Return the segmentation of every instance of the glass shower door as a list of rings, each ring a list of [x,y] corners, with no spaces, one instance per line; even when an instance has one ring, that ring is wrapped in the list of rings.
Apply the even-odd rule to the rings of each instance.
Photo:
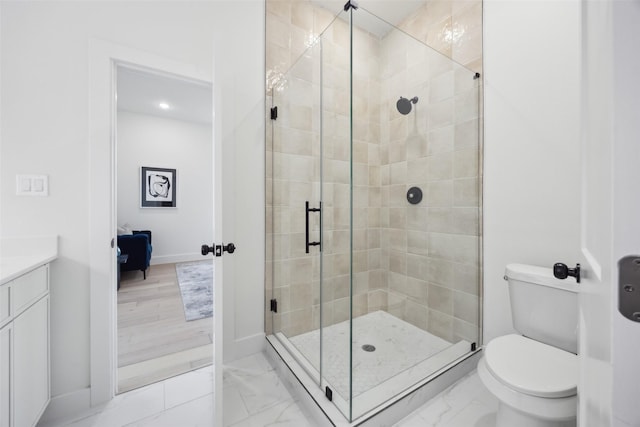
[[[321,294],[322,389],[347,419],[351,419],[351,361],[352,269],[351,196],[352,166],[351,129],[351,93],[350,29],[348,12],[343,11],[334,20],[322,36],[322,146],[323,178],[321,183],[323,196],[323,241],[322,256],[323,264]]]
[[[480,88],[476,73],[361,8],[341,12],[285,74],[280,76],[269,95],[270,129],[267,139],[267,279],[269,283],[267,331],[274,334],[350,422],[469,356],[480,343],[480,231],[481,193]]]
[[[267,249],[267,266],[273,303],[266,308],[271,310],[272,331],[346,417],[350,419],[351,373],[350,329],[351,309],[351,210],[350,66],[349,24],[343,19],[336,18],[305,53],[275,84],[271,93],[271,132],[267,141]]]
[[[351,380],[351,420],[357,418],[473,352],[479,342],[479,264],[480,231],[479,220],[479,83],[476,73],[360,7],[352,13],[351,101],[352,147],[352,255]]]
[[[267,309],[270,310],[272,331],[298,361],[320,383],[320,319],[321,241],[320,230],[321,210],[321,169],[320,102],[321,98],[320,75],[321,45],[315,42],[284,75],[279,77],[271,92],[270,120],[271,132],[267,141],[267,252],[267,280],[271,280],[271,295]]]

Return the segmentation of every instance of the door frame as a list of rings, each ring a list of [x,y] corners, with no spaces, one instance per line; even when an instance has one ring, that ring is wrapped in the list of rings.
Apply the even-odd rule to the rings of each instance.
[[[115,288],[116,278],[116,244],[111,244],[116,238],[116,105],[115,99],[116,81],[116,66],[121,65],[153,70],[211,84],[214,97],[214,84],[213,73],[199,68],[193,64],[188,64],[147,52],[97,39],[91,39],[89,47],[89,120],[90,143],[90,266],[90,407],[112,400],[115,395],[117,384],[117,327],[116,323],[117,295]],[[214,326],[215,342],[213,360],[215,365],[221,354],[222,318]],[[222,272],[221,263],[217,263],[214,294],[221,295],[222,285]],[[212,136],[213,152],[216,152],[216,134],[214,121]],[[219,184],[216,172],[214,190],[214,201]],[[214,203],[214,219],[219,216]]]

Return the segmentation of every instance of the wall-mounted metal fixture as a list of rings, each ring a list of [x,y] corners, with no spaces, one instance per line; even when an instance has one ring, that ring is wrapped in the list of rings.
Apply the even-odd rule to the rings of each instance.
[[[357,2],[354,0],[350,0],[345,3],[344,8],[343,6],[344,11],[348,11],[351,7],[352,8],[355,10],[357,10],[358,6]]]
[[[417,104],[418,100],[419,100],[417,96],[413,97],[412,99],[408,99],[401,96],[399,100],[397,102],[396,106],[398,110],[401,114],[406,115],[410,113],[412,109],[412,104]]]
[[[411,187],[407,192],[407,201],[411,204],[417,204],[421,202],[423,195],[422,190],[418,187]]]
[[[576,264],[576,268],[568,268],[566,264],[560,263],[556,263],[553,267],[553,273],[555,278],[561,279],[565,279],[570,276],[576,278],[576,282],[580,284],[580,264]]]

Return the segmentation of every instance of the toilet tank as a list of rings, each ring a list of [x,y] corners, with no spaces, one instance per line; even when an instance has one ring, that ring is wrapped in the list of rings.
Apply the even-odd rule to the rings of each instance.
[[[578,285],[573,277],[563,280],[554,278],[551,266],[549,268],[519,264],[508,264],[505,271],[505,278],[508,282],[514,328],[521,334],[534,340],[577,354],[578,298]]]

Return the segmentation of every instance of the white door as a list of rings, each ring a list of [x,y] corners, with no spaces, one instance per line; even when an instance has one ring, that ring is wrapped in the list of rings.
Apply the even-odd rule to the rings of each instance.
[[[637,44],[640,39],[640,0],[631,1],[613,1],[613,77],[614,109],[613,194],[613,262],[617,263],[619,259],[627,255],[640,255],[640,193],[637,188],[640,181],[640,82],[637,78],[640,74],[640,61]],[[618,309],[618,285],[616,272],[613,290],[613,346],[612,353],[613,375],[613,426],[640,426],[640,367],[638,363],[640,351],[640,322],[635,322],[623,316]],[[635,294],[640,293],[640,283],[635,283]],[[640,306],[635,305],[634,309],[640,310]]]
[[[582,171],[582,201],[581,240],[583,275],[580,298],[580,337],[579,426],[640,426],[639,387],[640,370],[637,366],[637,355],[640,350],[640,324],[622,317],[618,311],[617,260],[626,255],[640,255],[640,194],[635,187],[640,180],[640,143],[640,86],[637,79],[640,68],[635,41],[640,40],[640,3],[636,1],[582,2],[582,144],[581,149]]]

